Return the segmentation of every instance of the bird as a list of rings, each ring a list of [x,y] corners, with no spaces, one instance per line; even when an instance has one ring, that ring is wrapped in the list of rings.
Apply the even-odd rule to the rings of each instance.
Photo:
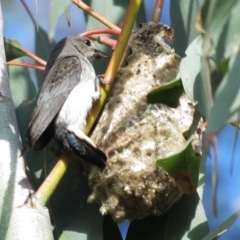
[[[51,52],[46,67],[44,77],[44,81],[39,93],[37,103],[30,122],[27,132],[27,141],[21,153],[22,157],[31,147],[35,150],[40,150],[45,147],[52,138],[67,152],[71,152],[82,159],[103,169],[107,158],[104,152],[97,148],[91,139],[84,133],[86,126],[86,119],[88,114],[92,107],[93,103],[100,98],[100,94],[99,85],[103,80],[97,76],[92,65],[94,59],[109,57],[97,48],[93,41],[85,37],[77,36],[68,36],[60,41]]]

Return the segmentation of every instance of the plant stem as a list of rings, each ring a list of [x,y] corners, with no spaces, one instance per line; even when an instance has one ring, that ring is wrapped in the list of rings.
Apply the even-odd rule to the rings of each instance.
[[[106,101],[108,94],[111,89],[118,69],[124,53],[126,47],[136,18],[142,2],[142,0],[130,0],[130,1],[126,15],[121,33],[118,39],[117,44],[112,56],[104,77],[104,82],[109,83],[102,88],[101,89],[101,97],[99,101],[95,104],[88,118],[87,123],[86,133],[88,134],[89,133]]]
[[[117,41],[113,39],[107,37],[103,35],[99,35],[95,34],[97,35],[92,35],[88,37],[94,40],[99,42],[98,43],[102,44],[111,48],[111,49],[115,49],[115,48]]]
[[[26,49],[25,48],[21,48],[21,49],[26,55],[27,56],[31,58],[40,64],[44,66],[46,66],[46,61],[45,61],[42,59],[38,57],[37,56]]]
[[[79,35],[82,36],[87,36],[95,34],[111,34],[119,36],[121,31],[122,30],[118,31],[120,30],[106,29],[91,29],[93,30],[89,30],[84,32]]]
[[[164,2],[164,0],[156,0],[156,2],[154,8],[152,17],[152,21],[159,22],[161,18],[162,11]]]
[[[116,40],[114,40],[102,35],[96,35],[99,34],[110,34],[119,36],[121,32],[122,31],[119,31],[111,29],[92,29],[94,30],[88,30],[79,35],[81,36],[87,36],[92,39],[96,40],[100,43],[112,48],[113,49],[115,48],[116,44]]]
[[[25,67],[32,68],[43,71],[45,70],[45,67],[43,66],[38,65],[34,64],[26,63],[22,62],[10,61],[6,63],[8,64],[7,65],[17,66],[21,67]]]
[[[64,153],[66,154],[63,154],[61,158],[60,158],[55,166],[48,176],[44,181],[38,190],[36,191],[35,196],[39,201],[42,205],[46,205],[47,202],[55,190],[66,171],[72,162],[73,160],[73,156],[70,154]]]

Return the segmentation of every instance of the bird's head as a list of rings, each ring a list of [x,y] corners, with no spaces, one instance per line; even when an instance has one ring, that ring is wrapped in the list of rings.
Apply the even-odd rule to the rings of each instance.
[[[94,42],[89,39],[85,37],[77,36],[71,36],[66,40],[68,41],[72,44],[77,51],[81,53],[86,57],[87,57],[90,62],[91,62],[95,59],[102,58],[106,58],[108,57],[104,52],[100,51],[94,43]]]

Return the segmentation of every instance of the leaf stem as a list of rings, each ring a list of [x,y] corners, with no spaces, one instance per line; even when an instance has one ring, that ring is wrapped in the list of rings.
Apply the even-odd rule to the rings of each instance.
[[[95,34],[88,37],[94,40],[99,42],[98,43],[102,44],[111,48],[111,49],[115,49],[115,48],[117,41],[113,39],[107,37],[103,35],[95,35]]]
[[[102,29],[94,29],[86,31],[80,34],[80,36],[87,36],[95,34],[110,34],[119,36],[121,31],[121,30],[108,29],[104,29],[104,28]]]
[[[38,57],[37,56],[26,49],[25,48],[21,48],[21,49],[26,55],[27,56],[31,58],[40,64],[44,66],[46,66],[46,61]]]
[[[100,43],[110,47],[113,49],[115,48],[116,44],[116,40],[114,40],[102,35],[96,35],[99,34],[110,34],[119,36],[121,32],[122,31],[119,31],[111,29],[94,29],[92,30],[86,31],[80,34],[80,36],[87,36],[92,39],[96,40]]]
[[[34,64],[26,63],[22,62],[10,61],[6,63],[8,64],[7,65],[17,66],[21,67],[25,67],[32,68],[43,71],[45,70],[45,67],[43,66],[38,65]]]

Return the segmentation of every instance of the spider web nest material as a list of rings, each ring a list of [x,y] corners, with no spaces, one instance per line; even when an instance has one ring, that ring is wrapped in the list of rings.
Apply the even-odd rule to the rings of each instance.
[[[142,24],[140,28],[132,33],[120,68],[116,77],[116,81],[97,125],[91,136],[96,145],[105,152],[108,158],[106,167],[102,172],[86,163],[85,167],[92,192],[88,199],[89,202],[98,202],[101,206],[99,211],[103,214],[109,213],[117,223],[126,219],[131,220],[152,214],[159,215],[163,213],[173,205],[182,195],[173,179],[167,172],[156,165],[156,160],[177,152],[183,147],[186,141],[182,135],[184,131],[188,130],[192,122],[194,110],[184,94],[180,99],[179,105],[175,110],[162,104],[147,104],[147,94],[152,90],[167,83],[176,78],[181,58],[164,42],[164,38],[173,39],[173,29],[154,22],[149,23]]]

